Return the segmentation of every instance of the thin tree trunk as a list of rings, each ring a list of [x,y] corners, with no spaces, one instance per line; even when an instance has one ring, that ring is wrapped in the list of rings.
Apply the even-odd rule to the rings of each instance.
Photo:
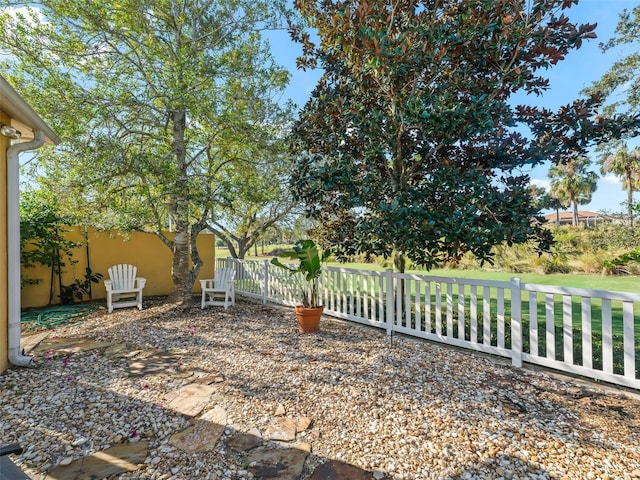
[[[193,284],[191,280],[189,261],[189,242],[190,238],[189,219],[189,200],[185,192],[188,192],[187,184],[188,180],[187,173],[186,152],[184,136],[186,125],[186,114],[183,107],[172,111],[173,142],[172,147],[179,173],[175,185],[173,194],[175,199],[175,236],[173,248],[172,276],[174,288],[169,301],[179,301],[183,303],[190,303]]]
[[[629,223],[630,227],[633,227],[633,197],[632,178],[631,171],[627,175],[627,191],[628,215]]]
[[[573,226],[576,227],[578,226],[578,206],[577,201],[573,201]]]

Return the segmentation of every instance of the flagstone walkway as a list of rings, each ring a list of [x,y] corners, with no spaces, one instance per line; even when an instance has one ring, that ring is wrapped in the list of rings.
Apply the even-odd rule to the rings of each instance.
[[[110,358],[123,358],[127,360],[129,377],[143,378],[161,373],[175,375],[190,381],[165,396],[166,408],[178,414],[191,418],[189,426],[171,436],[167,444],[188,453],[199,454],[214,450],[227,428],[227,412],[220,406],[210,407],[211,395],[225,381],[222,375],[205,375],[182,366],[179,355],[154,349],[140,350],[129,348],[126,344],[95,340],[89,337],[58,337],[50,338],[48,334],[38,334],[24,337],[23,342],[37,358],[53,359],[92,350],[100,350],[106,362]],[[255,428],[246,433],[229,430],[224,440],[225,449],[235,462],[239,457],[248,468],[235,472],[239,477],[249,473],[253,479],[298,480],[302,477],[306,460],[311,448],[309,444],[296,440],[298,434],[305,432],[311,425],[312,419],[305,417],[288,417],[283,406],[279,405],[264,432]],[[156,464],[161,461],[159,455],[149,459],[149,443],[134,436],[125,442],[77,459],[66,457],[46,473],[45,480],[77,480],[106,478],[140,469],[145,463]],[[388,478],[381,472],[370,472],[340,461],[330,461],[319,466],[310,478],[314,480],[363,480]]]

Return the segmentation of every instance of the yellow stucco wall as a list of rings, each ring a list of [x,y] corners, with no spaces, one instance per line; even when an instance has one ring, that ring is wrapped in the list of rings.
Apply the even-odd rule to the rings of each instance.
[[[7,268],[7,177],[7,167],[6,154],[9,143],[8,139],[0,134],[0,373],[8,368],[8,330],[7,281],[8,275]],[[9,123],[9,118],[0,111],[0,123]]]
[[[93,272],[102,274],[108,279],[108,268],[116,264],[125,263],[137,265],[137,275],[147,279],[143,295],[166,295],[172,292],[171,270],[172,266],[172,255],[168,247],[154,234],[138,232],[121,235],[114,231],[105,232],[88,229],[89,265]],[[23,286],[22,291],[22,308],[43,306],[48,304],[51,284],[51,270],[44,267],[38,267],[22,271],[22,275],[43,280],[39,284]],[[200,271],[199,279],[214,278],[215,235],[201,234],[197,241],[198,250],[204,264]],[[78,262],[72,265],[65,259],[66,265],[62,280],[62,284],[69,285],[76,279],[83,280],[87,263],[87,248],[83,246],[73,250],[73,260]],[[81,227],[74,227],[64,236],[70,240],[83,243],[85,229]],[[93,284],[92,299],[105,299],[106,293],[103,282]],[[53,303],[59,303],[58,281],[54,279],[54,294]],[[200,284],[196,281],[193,292],[200,292]],[[173,234],[167,234],[171,239]]]

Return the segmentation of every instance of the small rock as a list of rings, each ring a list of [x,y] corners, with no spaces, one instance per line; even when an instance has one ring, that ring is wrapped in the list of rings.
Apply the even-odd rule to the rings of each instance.
[[[311,423],[311,419],[307,417],[299,417],[297,420],[296,430],[298,433],[304,431],[309,427]]]
[[[285,408],[282,404],[278,404],[278,405],[275,411],[275,416],[282,416],[286,414],[286,412]]]
[[[61,460],[58,465],[63,467],[66,466],[70,465],[73,460],[73,457],[69,456],[70,457],[66,457]]]

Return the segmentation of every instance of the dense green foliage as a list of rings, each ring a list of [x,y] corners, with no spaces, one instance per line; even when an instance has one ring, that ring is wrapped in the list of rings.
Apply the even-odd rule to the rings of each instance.
[[[279,104],[281,94],[290,74],[275,63],[260,31],[285,26],[287,11],[284,0],[247,0],[125,1],[44,0],[25,10],[11,9],[30,2],[0,1],[0,48],[4,54],[1,71],[65,141],[52,154],[39,151],[34,174],[41,187],[56,193],[61,208],[86,224],[107,228],[152,229],[173,252],[172,272],[177,299],[190,299],[193,283],[202,264],[194,238],[228,206],[238,215],[244,215],[243,207],[226,201],[231,193],[222,188],[231,164],[250,173],[257,162],[266,170],[273,157],[282,157],[285,127],[290,120],[290,107]],[[173,238],[164,234],[169,227],[176,233]]]
[[[420,266],[432,267],[446,261],[457,261],[468,251],[483,261],[493,259],[493,245],[533,242],[542,250],[549,249],[551,238],[535,218],[538,211],[526,191],[530,177],[520,172],[546,161],[559,162],[581,157],[592,142],[618,138],[627,125],[622,118],[597,118],[598,98],[577,100],[555,111],[511,103],[515,93],[542,94],[550,85],[543,73],[594,35],[595,25],[573,25],[562,11],[576,2],[560,0],[506,1],[501,0],[385,1],[348,0],[336,1],[299,0],[294,3],[309,24],[319,32],[317,46],[304,31],[294,29],[294,35],[303,43],[304,55],[298,62],[304,67],[322,66],[325,72],[295,126],[292,143],[299,162],[291,185],[297,198],[306,203],[309,214],[322,222],[329,243],[338,246],[338,254],[396,255],[396,267],[403,270],[405,256]]]
[[[82,246],[82,244],[64,239],[65,228],[69,223],[68,219],[62,216],[60,211],[56,204],[32,191],[26,191],[22,197],[20,207],[20,246],[21,266],[25,271],[38,265],[49,267],[51,272],[50,294],[49,301],[53,301],[53,284],[57,280],[60,290],[60,299],[63,304],[69,304],[90,296],[92,283],[97,283],[103,278],[102,274],[92,272],[90,268],[86,266],[83,280],[76,279],[69,285],[62,285],[62,276],[66,267],[77,263],[73,258],[73,249]],[[31,277],[27,275],[21,275],[21,286],[40,283],[43,279]]]
[[[20,258],[22,268],[27,270],[37,265],[51,267],[53,275],[59,276],[66,265],[65,258],[71,258],[73,248],[79,246],[75,243],[64,239],[63,235],[66,222],[55,205],[48,203],[33,193],[23,194],[20,204]],[[21,278],[21,285],[39,283],[44,279],[32,278],[24,274]]]

